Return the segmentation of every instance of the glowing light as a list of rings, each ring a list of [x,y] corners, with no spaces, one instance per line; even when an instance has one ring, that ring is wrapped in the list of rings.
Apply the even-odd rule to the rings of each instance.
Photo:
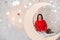
[[[19,1],[15,1],[11,4],[14,6],[19,5],[21,3]]]
[[[33,4],[30,2],[29,5],[30,6]]]
[[[55,13],[57,10],[54,10]]]
[[[21,12],[21,10],[18,10],[18,12]]]
[[[51,23],[56,23],[56,21],[51,21]]]
[[[2,22],[2,19],[0,19],[0,22]]]
[[[22,23],[22,20],[20,19],[17,21],[20,23]]]
[[[53,9],[55,6],[56,5],[52,5]]]
[[[10,13],[11,12],[7,12],[6,15],[9,15]]]
[[[24,5],[24,8],[27,8],[27,5]]]
[[[54,1],[50,0],[51,3]]]
[[[55,10],[51,10],[54,12],[57,12],[56,8]]]
[[[12,21],[16,20],[14,19],[16,18],[12,17]]]

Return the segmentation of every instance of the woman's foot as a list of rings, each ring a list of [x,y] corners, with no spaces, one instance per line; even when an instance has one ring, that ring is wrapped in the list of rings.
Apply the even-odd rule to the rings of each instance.
[[[46,33],[49,34],[53,33],[55,32],[51,31],[51,29],[47,29]]]

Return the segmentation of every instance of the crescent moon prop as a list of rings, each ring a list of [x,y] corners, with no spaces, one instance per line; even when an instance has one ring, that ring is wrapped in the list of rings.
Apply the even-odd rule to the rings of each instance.
[[[34,26],[32,22],[33,22],[33,17],[36,11],[40,8],[44,6],[51,5],[50,3],[42,2],[39,3],[34,5],[29,9],[24,17],[24,27],[27,34],[32,40],[56,40],[60,35],[60,33],[59,33],[56,35],[51,37],[47,37],[45,38],[35,31]]]

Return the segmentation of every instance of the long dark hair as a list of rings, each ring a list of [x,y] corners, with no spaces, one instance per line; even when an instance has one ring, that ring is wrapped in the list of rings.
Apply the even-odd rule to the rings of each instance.
[[[38,17],[41,16],[42,21],[43,19],[43,15],[42,14],[38,14],[37,17],[37,21],[38,19]]]

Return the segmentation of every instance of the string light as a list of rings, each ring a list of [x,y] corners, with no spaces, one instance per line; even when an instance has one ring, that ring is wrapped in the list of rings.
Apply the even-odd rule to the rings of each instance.
[[[21,10],[18,10],[18,12],[21,12]]]
[[[54,8],[57,6],[53,5],[51,6]]]
[[[54,1],[50,0],[50,4],[51,3]]]
[[[10,12],[7,12],[6,15],[10,15]]]
[[[22,23],[23,22],[21,18],[18,19],[18,20],[14,20],[17,19],[17,16],[15,16],[15,14],[11,14],[13,16],[14,15],[14,17],[12,17],[10,16],[10,12],[8,12],[6,13],[7,16],[10,16],[11,18],[9,18],[10,21],[12,20],[11,24],[8,24],[9,29],[12,26],[11,24],[14,24],[15,25],[15,24]],[[60,20],[59,18],[59,16],[58,17],[56,17],[56,20],[54,22],[53,19],[52,20],[49,18],[50,20],[47,21],[51,21],[51,23],[52,23],[50,27],[52,26],[52,27],[59,27],[53,23],[56,23],[57,24],[57,20]],[[20,1],[18,1],[16,0],[16,1],[12,2],[12,6],[17,6],[20,5]],[[31,2],[28,3],[28,5],[24,5],[24,8],[28,8],[28,6],[31,6],[32,4]],[[53,12],[57,12],[56,7],[55,5],[52,5],[53,8],[55,8],[55,9],[52,9]],[[20,9],[18,10],[16,15],[18,15],[20,17],[19,15],[20,15],[21,11]],[[54,1],[50,0],[50,3],[54,3]],[[2,19],[0,19],[0,22],[4,21]],[[8,31],[7,28],[4,28],[5,29],[5,31]],[[54,17],[50,14],[49,17]],[[60,7],[57,6],[58,9],[60,9]],[[20,24],[19,24],[19,27],[21,27]],[[33,0],[33,1],[36,1],[36,0]],[[40,2],[40,0],[38,0]],[[48,16],[48,13],[47,16]],[[45,17],[48,18],[48,17]],[[13,10],[13,11],[15,11]],[[56,14],[56,15],[58,15]],[[17,22],[19,22],[17,23]],[[6,2],[5,3],[6,3]],[[23,10],[22,10],[23,11]],[[45,13],[46,14],[46,13]],[[15,18],[16,17],[16,18]],[[50,22],[49,22],[50,23]],[[52,25],[53,25],[53,26]],[[55,25],[55,26],[54,26]],[[17,27],[16,27],[17,28]]]
[[[18,22],[21,23],[22,23],[22,19],[19,19]]]
[[[12,17],[12,21],[16,20],[14,19],[16,18]]]
[[[33,3],[29,2],[29,6],[33,5],[31,4]]]
[[[2,22],[2,19],[0,19],[0,22]]]
[[[51,11],[56,13],[57,11],[58,10],[54,9]]]
[[[27,8],[27,5],[24,5],[24,8]]]
[[[21,12],[21,10],[18,10],[17,15],[19,16]]]
[[[53,12],[57,12],[56,8],[54,11],[53,9]]]
[[[20,2],[16,0],[16,2],[15,0],[12,4],[13,6],[20,5]]]

